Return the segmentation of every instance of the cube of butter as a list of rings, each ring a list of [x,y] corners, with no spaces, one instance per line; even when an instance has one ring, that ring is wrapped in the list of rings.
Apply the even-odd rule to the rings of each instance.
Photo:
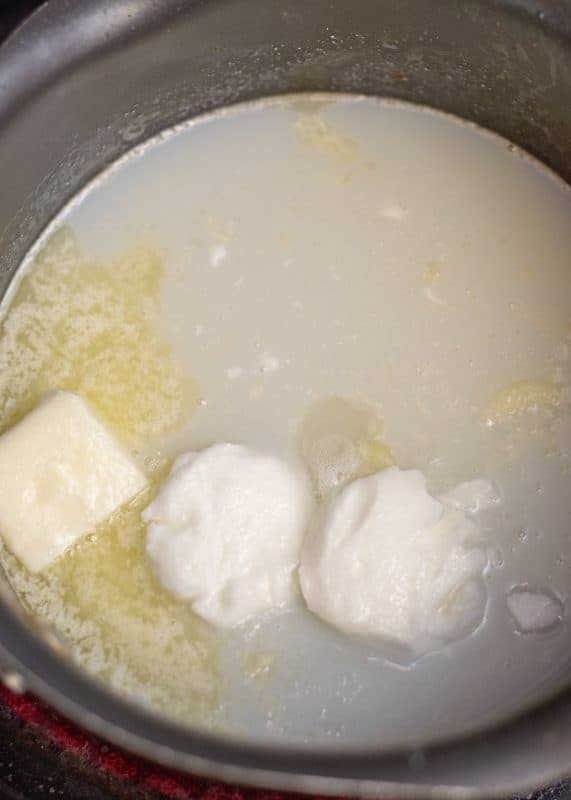
[[[67,391],[57,391],[46,395],[28,415],[0,437],[0,533],[10,550],[32,571],[40,571],[49,565],[83,535],[110,516],[112,512],[132,498],[146,486],[146,477],[119,445],[81,397]]]

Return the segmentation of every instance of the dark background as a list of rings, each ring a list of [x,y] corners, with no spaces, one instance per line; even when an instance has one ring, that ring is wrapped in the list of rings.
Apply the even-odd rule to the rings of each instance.
[[[43,2],[43,0],[0,0],[0,40],[4,39],[7,34],[28,14]],[[81,3],[81,0],[76,1]]]

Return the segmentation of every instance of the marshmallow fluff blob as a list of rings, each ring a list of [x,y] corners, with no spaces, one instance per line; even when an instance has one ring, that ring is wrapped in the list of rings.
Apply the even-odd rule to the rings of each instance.
[[[325,502],[314,520],[303,550],[301,569],[301,585],[308,607],[331,624],[348,633],[382,637],[420,654],[465,634],[480,623],[484,615],[485,591],[480,581],[487,560],[477,525],[460,510],[440,502],[427,493],[423,475],[417,470],[402,471],[394,466],[353,482],[333,498]],[[478,504],[478,497],[469,499],[468,503]],[[482,491],[489,494],[487,485]]]
[[[385,747],[458,735],[495,723],[564,681],[571,636],[568,617],[571,432],[570,398],[571,192],[558,178],[504,140],[449,116],[396,102],[336,95],[297,95],[244,105],[189,122],[130,153],[104,173],[65,209],[28,258],[3,301],[0,334],[0,437],[35,431],[26,421],[50,391],[69,392],[86,404],[85,430],[105,429],[107,464],[121,463],[131,483],[106,506],[106,517],[93,513],[47,556],[12,547],[14,526],[2,539],[1,559],[16,594],[27,609],[54,627],[82,666],[123,694],[186,723],[260,742],[318,743],[322,747]]]
[[[239,624],[270,609],[291,605],[297,598],[297,568],[301,546],[312,505],[308,478],[299,470],[292,469],[279,460],[236,445],[215,445],[199,454],[189,452],[176,460],[169,476],[151,505],[144,511],[143,518],[148,524],[147,551],[164,586],[178,597],[191,601],[196,612],[206,620],[224,626]]]

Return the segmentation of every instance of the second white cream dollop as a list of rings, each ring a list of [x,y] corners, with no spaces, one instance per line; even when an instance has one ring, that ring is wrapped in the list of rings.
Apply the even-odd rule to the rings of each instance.
[[[488,481],[475,481],[459,486],[449,497],[450,503],[433,498],[427,491],[424,477],[420,471],[390,467],[371,476],[357,480],[329,498],[316,513],[302,551],[300,578],[303,595],[310,610],[341,631],[392,641],[417,655],[435,649],[470,632],[480,623],[485,613],[486,593],[481,580],[487,559],[479,527],[465,512],[490,506],[497,499]]]
[[[188,453],[178,458],[155,499],[142,515],[148,524],[147,551],[157,576],[165,588],[181,599],[190,601],[196,613],[215,625],[228,626],[239,624],[262,612],[291,604],[298,595],[297,567],[302,542],[312,508],[311,494],[308,478],[294,466],[246,447],[232,444],[216,444],[199,453]]]

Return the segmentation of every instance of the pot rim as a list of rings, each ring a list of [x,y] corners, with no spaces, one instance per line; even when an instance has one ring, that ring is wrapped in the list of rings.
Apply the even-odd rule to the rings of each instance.
[[[533,744],[539,721],[562,714],[565,706],[571,714],[571,690],[554,692],[546,699],[532,701],[509,720],[480,732],[428,746],[404,747],[387,750],[356,750],[256,744],[193,729],[145,710],[119,696],[67,661],[40,627],[29,623],[15,601],[0,597],[0,660],[4,677],[9,683],[14,674],[22,677],[24,685],[72,721],[117,745],[168,767],[223,780],[262,787],[310,793],[403,797],[447,797],[482,798],[534,789],[542,781],[549,784],[571,772],[571,749],[565,763],[544,768],[543,774],[528,771],[528,777],[499,785],[489,782],[455,780],[455,773],[444,781],[445,765],[451,759],[470,762],[497,757],[506,742],[521,740],[529,746]],[[52,25],[74,5],[68,0],[48,0],[13,31],[0,48],[0,76],[9,62],[21,69],[23,38],[33,40],[36,27],[44,27],[46,18]],[[525,749],[518,761],[518,767],[525,762]],[[175,7],[177,0],[167,0],[169,7]],[[375,777],[384,774],[392,778]],[[33,77],[40,80],[40,72]]]

